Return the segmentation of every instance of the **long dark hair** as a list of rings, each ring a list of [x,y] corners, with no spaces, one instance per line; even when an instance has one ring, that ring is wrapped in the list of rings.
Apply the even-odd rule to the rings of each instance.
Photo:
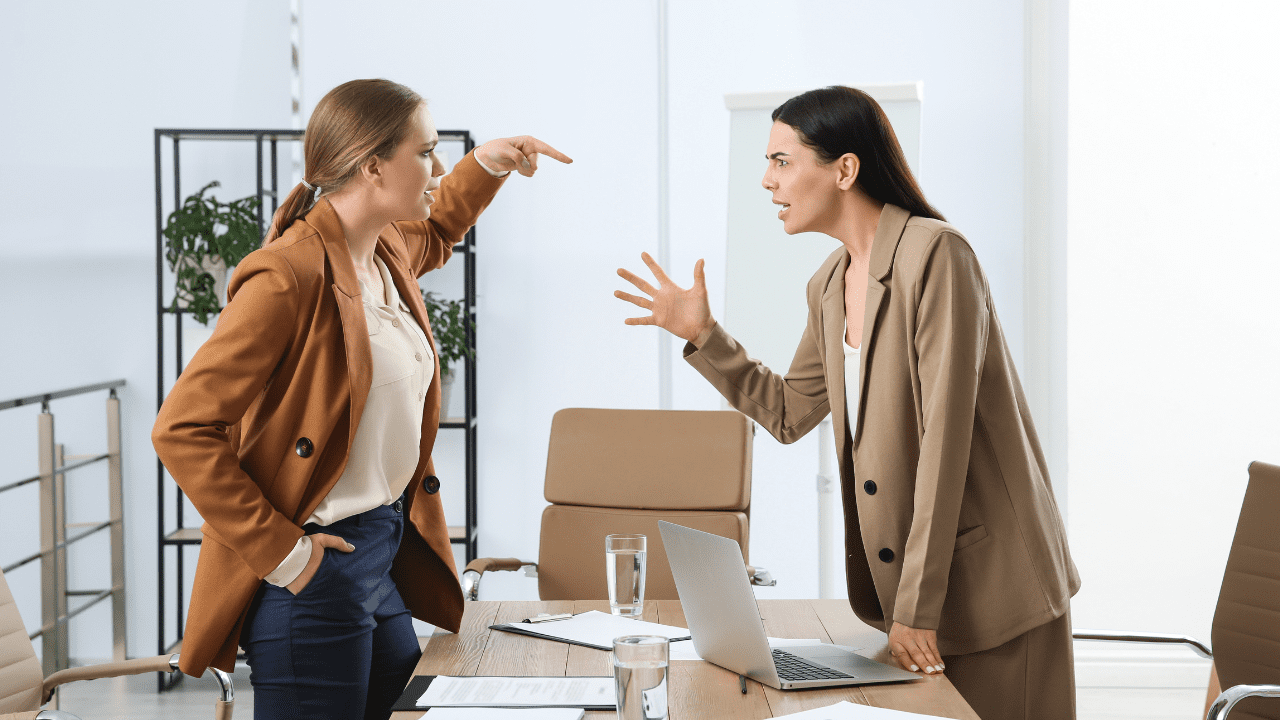
[[[385,79],[352,80],[334,88],[321,99],[311,114],[304,138],[304,180],[321,188],[320,196],[340,189],[354,176],[363,162],[373,156],[390,158],[409,131],[413,116],[424,102],[423,98],[407,87]],[[263,244],[268,244],[277,238],[310,209],[318,198],[314,191],[299,183],[278,208]]]
[[[856,155],[861,163],[856,183],[870,198],[902,207],[914,215],[945,221],[944,216],[929,204],[910,170],[889,120],[878,103],[865,92],[847,86],[833,86],[805,92],[788,100],[773,111],[772,119],[794,128],[801,142],[816,152],[823,163],[830,163],[848,153]]]

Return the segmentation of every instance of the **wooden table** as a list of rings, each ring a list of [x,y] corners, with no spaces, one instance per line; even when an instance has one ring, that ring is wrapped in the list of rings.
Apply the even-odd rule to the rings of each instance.
[[[748,694],[742,695],[737,675],[705,661],[674,661],[669,670],[669,719],[688,720],[695,718],[770,718],[845,701],[961,720],[979,720],[977,716],[944,676],[925,677],[915,682],[825,689],[780,691],[747,679]],[[439,632],[424,640],[424,653],[414,674],[466,676],[471,675],[517,676],[522,675],[612,675],[610,652],[488,629],[491,624],[517,621],[541,613],[609,611],[606,601],[498,602],[468,602],[460,634]],[[860,648],[860,653],[889,664],[885,634],[858,621],[845,600],[759,600],[759,606],[768,636],[786,638],[810,638]],[[646,601],[643,620],[687,628],[679,601]],[[424,715],[422,711],[392,713],[392,720],[413,720]],[[615,717],[614,711],[586,712],[587,719],[602,720]]]

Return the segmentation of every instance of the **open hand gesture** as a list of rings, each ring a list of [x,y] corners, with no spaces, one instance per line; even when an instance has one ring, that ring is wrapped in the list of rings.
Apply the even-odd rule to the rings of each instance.
[[[714,325],[708,302],[703,260],[698,260],[694,268],[694,285],[687,290],[676,285],[648,253],[642,253],[641,257],[659,283],[659,288],[655,288],[643,279],[628,270],[619,268],[618,275],[627,280],[651,298],[633,295],[622,291],[615,291],[615,296],[650,311],[651,315],[647,317],[626,318],[625,323],[629,325],[656,325],[689,342],[693,341],[706,330]]]
[[[495,172],[514,171],[531,178],[537,170],[538,154],[544,154],[566,164],[571,164],[573,160],[541,140],[528,135],[491,140],[475,150],[476,156],[483,160],[483,164]]]

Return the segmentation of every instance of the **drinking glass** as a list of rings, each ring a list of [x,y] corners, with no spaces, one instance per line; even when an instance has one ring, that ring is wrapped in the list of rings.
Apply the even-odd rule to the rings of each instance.
[[[664,720],[668,715],[667,694],[667,678],[669,659],[669,643],[667,637],[636,635],[615,638],[613,642],[613,658],[617,703],[617,720]]]
[[[629,618],[637,618],[642,616],[645,584],[646,564],[646,536],[639,534],[614,534],[606,537],[606,572],[610,606],[612,615]]]

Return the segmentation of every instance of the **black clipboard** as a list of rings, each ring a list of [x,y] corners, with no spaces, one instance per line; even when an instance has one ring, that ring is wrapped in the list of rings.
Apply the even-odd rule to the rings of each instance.
[[[421,675],[412,677],[405,690],[393,706],[391,711],[416,711],[426,709],[430,706],[420,706],[416,703],[428,689],[431,683],[438,676]],[[540,705],[535,707],[548,707],[581,708],[585,710],[615,710],[616,706],[612,704],[606,705],[561,705],[557,706],[547,705]],[[608,677],[606,676],[540,676],[557,678],[572,677]],[[530,707],[528,706],[500,706],[505,708],[510,707]],[[490,677],[488,676],[474,676],[478,677]]]
[[[489,629],[514,633],[573,645],[577,645],[610,652],[614,649],[610,646],[604,646],[563,638],[558,636],[543,634],[509,624],[496,624],[489,626]],[[675,642],[691,640],[691,636],[670,638],[668,642]]]

